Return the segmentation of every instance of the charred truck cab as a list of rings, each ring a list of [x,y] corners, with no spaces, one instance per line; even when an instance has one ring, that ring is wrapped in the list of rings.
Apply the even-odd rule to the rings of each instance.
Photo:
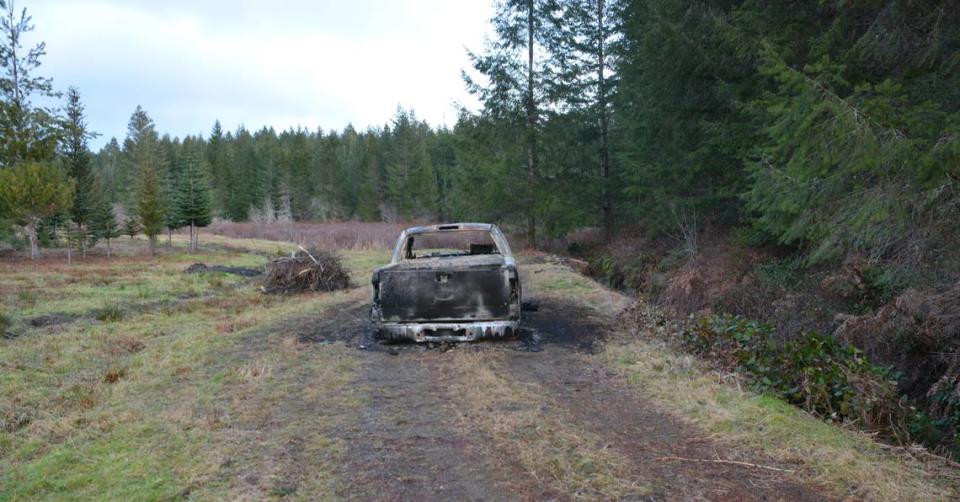
[[[518,334],[521,312],[521,288],[516,263],[505,237],[497,226],[491,224],[461,223],[408,228],[401,233],[389,265],[377,269],[372,276],[373,296],[371,316],[375,335],[381,340],[412,340],[418,342],[443,341],[472,341],[484,338],[510,337]]]

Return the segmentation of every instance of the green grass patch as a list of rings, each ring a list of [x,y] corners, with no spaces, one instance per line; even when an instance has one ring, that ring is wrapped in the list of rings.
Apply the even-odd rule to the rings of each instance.
[[[103,323],[77,322],[59,325],[54,336],[43,328],[29,328],[16,339],[0,340],[0,488],[0,500],[21,500],[90,498],[155,500],[197,496],[204,499],[269,498],[269,492],[250,493],[221,479],[228,458],[247,459],[248,464],[265,461],[261,448],[306,436],[310,456],[329,459],[331,473],[343,446],[325,435],[315,415],[295,415],[279,430],[267,431],[259,443],[232,436],[234,430],[255,430],[263,410],[293,409],[305,399],[313,399],[317,410],[347,409],[363,401],[347,389],[355,370],[354,351],[325,344],[322,350],[305,350],[285,328],[287,320],[316,315],[367,299],[367,287],[331,293],[279,297],[261,294],[255,287],[233,287],[240,278],[222,274],[182,274],[183,269],[195,262],[249,267],[266,261],[261,255],[248,255],[239,244],[235,250],[210,253],[131,257],[60,266],[48,277],[44,269],[26,272],[0,266],[0,279],[11,277],[37,295],[36,305],[17,318],[47,312],[97,312]],[[345,260],[357,276],[366,275],[385,260],[386,252],[359,252]],[[334,485],[326,472],[308,482],[325,487]],[[135,306],[156,302],[171,307],[139,309]]]

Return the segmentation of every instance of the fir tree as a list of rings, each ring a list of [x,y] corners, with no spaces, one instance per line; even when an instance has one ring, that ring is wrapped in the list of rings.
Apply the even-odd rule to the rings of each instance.
[[[590,131],[589,135],[582,135],[580,143],[586,143],[587,138],[595,138],[598,173],[600,177],[601,208],[601,219],[606,235],[610,237],[614,224],[613,206],[616,177],[612,167],[609,139],[613,97],[616,91],[616,75],[614,71],[614,48],[621,32],[618,25],[621,6],[620,0],[559,0],[561,14],[556,20],[554,36],[550,38],[552,55],[557,61],[558,74],[553,84],[552,93],[553,99],[562,103],[568,115],[582,114],[585,119],[580,127]]]
[[[60,131],[54,111],[45,107],[32,105],[31,97],[52,98],[60,96],[53,89],[51,79],[36,75],[41,57],[45,55],[45,43],[41,42],[25,51],[23,47],[23,37],[35,28],[25,8],[17,11],[14,0],[9,0],[4,4],[0,20],[0,66],[4,72],[0,79],[0,168],[8,167],[27,160],[46,161],[53,159]]]
[[[190,227],[190,243],[191,251],[196,251],[198,246],[199,228],[209,225],[212,219],[211,196],[210,186],[203,163],[202,158],[194,148],[189,148],[184,154],[185,166],[177,197],[178,214],[182,222]]]
[[[165,222],[165,211],[160,177],[152,166],[145,166],[141,172],[138,186],[137,197],[136,216],[143,232],[148,238],[151,255],[156,255],[157,236],[163,231]]]
[[[492,22],[497,36],[482,55],[470,53],[474,69],[484,75],[489,82],[485,87],[464,73],[468,89],[479,97],[483,103],[485,111],[492,119],[503,122],[516,122],[518,112],[522,110],[524,125],[522,135],[525,147],[526,187],[522,196],[527,225],[527,237],[531,243],[536,243],[538,181],[539,175],[538,125],[542,109],[551,105],[545,101],[548,84],[553,81],[554,68],[547,54],[537,54],[537,48],[553,47],[555,34],[553,30],[557,7],[553,0],[499,0]]]
[[[132,240],[141,230],[141,226],[137,218],[136,214],[128,214],[124,221],[123,230],[124,235],[126,235]]]
[[[10,168],[0,170],[0,208],[24,228],[30,241],[31,259],[35,259],[38,254],[38,228],[44,218],[51,217],[70,208],[72,204],[74,184],[59,168],[51,164],[27,161]]]
[[[71,221],[77,227],[74,231],[75,237],[74,242],[85,257],[87,245],[93,245],[96,241],[95,234],[90,233],[88,229],[93,208],[93,175],[91,171],[91,157],[87,144],[87,139],[96,136],[88,131],[84,115],[84,107],[80,101],[79,91],[72,86],[67,93],[66,119],[61,150],[66,163],[68,175],[74,179],[75,187],[73,205],[70,211]]]
[[[91,200],[90,229],[97,240],[101,239],[105,241],[107,246],[107,255],[112,257],[112,239],[119,235],[119,229],[110,199],[104,188],[102,180],[98,175],[94,180]]]

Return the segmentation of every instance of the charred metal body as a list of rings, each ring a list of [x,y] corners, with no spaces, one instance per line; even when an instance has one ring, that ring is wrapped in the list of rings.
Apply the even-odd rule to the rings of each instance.
[[[418,342],[441,341],[471,341],[485,338],[508,337],[518,334],[521,311],[521,289],[516,264],[505,237],[495,225],[467,223],[462,224],[439,225],[410,228],[401,233],[390,264],[375,271],[372,278],[373,294],[372,321],[377,338],[388,340],[412,340]]]

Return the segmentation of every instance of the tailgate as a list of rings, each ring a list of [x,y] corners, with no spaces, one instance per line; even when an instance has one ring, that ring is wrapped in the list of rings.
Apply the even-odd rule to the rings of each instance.
[[[511,298],[509,270],[499,267],[493,268],[451,269],[445,270],[416,269],[412,270],[397,269],[386,271],[380,278],[380,305],[384,321],[392,322],[415,321],[463,321],[507,319],[510,315],[510,302]]]

